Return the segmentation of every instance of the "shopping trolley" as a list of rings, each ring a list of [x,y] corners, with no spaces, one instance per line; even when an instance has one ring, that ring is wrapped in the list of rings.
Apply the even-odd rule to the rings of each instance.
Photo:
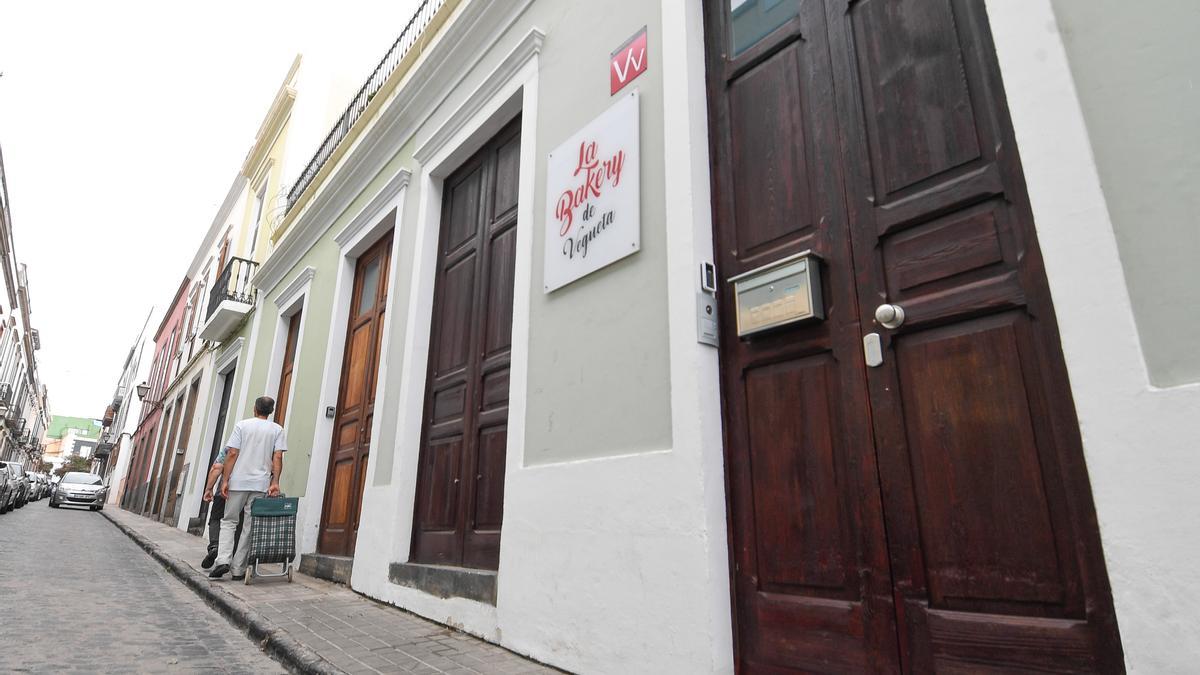
[[[245,583],[249,584],[253,577],[286,577],[291,583],[293,572],[292,562],[295,557],[295,526],[298,507],[298,497],[258,497],[251,504],[251,529]],[[273,573],[260,571],[259,564],[281,564],[281,572]]]

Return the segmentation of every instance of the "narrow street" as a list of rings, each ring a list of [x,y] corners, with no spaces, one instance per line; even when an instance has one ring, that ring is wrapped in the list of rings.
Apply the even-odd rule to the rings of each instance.
[[[334,4],[278,1],[206,3],[6,2],[0,34],[0,673],[284,672],[311,675],[713,675],[1200,672],[1200,461],[1194,419],[1200,408],[1200,68],[1200,1],[944,0],[355,0]],[[102,511],[8,507],[46,494]]]
[[[0,672],[163,672],[256,673],[282,672],[281,666],[262,653],[255,644],[209,607],[100,514],[73,508],[50,509],[45,498],[3,516],[0,523],[0,632],[5,647],[0,650]]]

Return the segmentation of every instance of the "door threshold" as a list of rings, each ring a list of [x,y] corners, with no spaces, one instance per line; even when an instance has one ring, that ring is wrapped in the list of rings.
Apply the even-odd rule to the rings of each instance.
[[[389,568],[389,581],[394,584],[418,590],[444,599],[456,597],[472,600],[492,606],[496,605],[497,571],[447,566],[403,562],[391,564]]]
[[[301,554],[299,568],[300,572],[314,577],[349,586],[353,567],[353,556],[340,556],[316,553]]]

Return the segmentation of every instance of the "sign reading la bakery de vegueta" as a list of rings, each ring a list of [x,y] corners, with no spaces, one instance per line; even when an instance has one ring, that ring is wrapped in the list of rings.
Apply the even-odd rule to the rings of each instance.
[[[547,207],[544,262],[544,290],[548,293],[638,251],[640,247],[639,93],[635,90],[620,97],[616,103],[549,154],[547,170]]]

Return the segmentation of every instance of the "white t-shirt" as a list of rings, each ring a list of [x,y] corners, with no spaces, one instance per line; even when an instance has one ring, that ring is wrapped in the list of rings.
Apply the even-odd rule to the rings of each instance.
[[[226,446],[239,450],[229,481],[229,490],[259,491],[264,492],[269,488],[273,451],[287,451],[283,428],[274,422],[266,419],[251,418],[236,422]]]

